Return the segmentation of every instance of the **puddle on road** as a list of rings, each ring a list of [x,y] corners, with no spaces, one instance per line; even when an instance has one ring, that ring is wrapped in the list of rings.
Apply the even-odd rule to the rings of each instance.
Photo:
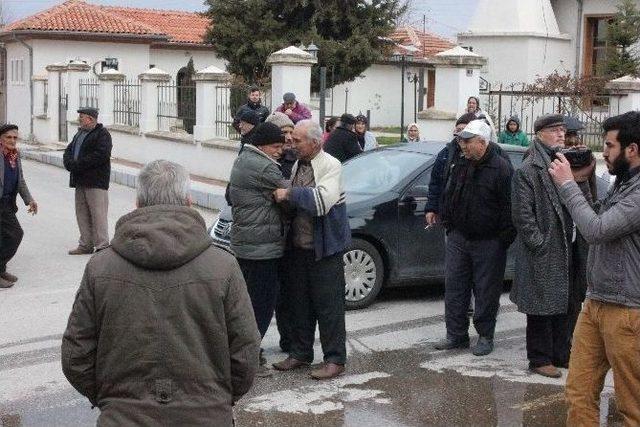
[[[284,374],[276,373],[271,378],[258,379],[250,396],[242,400],[236,411],[238,426],[298,426],[302,425],[321,426],[458,426],[490,426],[495,425],[564,426],[566,409],[562,387],[555,385],[512,382],[498,377],[473,377],[446,370],[438,372],[419,367],[432,357],[423,350],[405,350],[357,356],[356,361],[348,366],[347,375],[337,380],[325,383],[312,382],[305,371]],[[366,381],[351,381],[350,378],[366,379]],[[297,383],[292,389],[291,380]]]

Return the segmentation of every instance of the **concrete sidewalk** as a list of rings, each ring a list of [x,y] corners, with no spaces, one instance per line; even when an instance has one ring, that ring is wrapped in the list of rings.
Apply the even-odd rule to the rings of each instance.
[[[195,205],[205,208],[215,210],[220,210],[227,205],[224,197],[226,185],[225,182],[214,180],[199,176],[191,175],[191,194]],[[63,151],[56,146],[30,145],[23,142],[20,152],[24,159],[29,159],[63,168]],[[111,174],[110,181],[119,184],[134,188],[136,188],[138,174],[143,165],[119,159],[112,158],[111,165]]]

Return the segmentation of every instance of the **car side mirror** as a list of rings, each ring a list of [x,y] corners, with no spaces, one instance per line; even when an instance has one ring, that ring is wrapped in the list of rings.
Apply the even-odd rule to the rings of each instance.
[[[413,197],[414,198],[424,198],[428,197],[428,185],[417,185],[413,187],[412,187],[408,193],[406,194]]]

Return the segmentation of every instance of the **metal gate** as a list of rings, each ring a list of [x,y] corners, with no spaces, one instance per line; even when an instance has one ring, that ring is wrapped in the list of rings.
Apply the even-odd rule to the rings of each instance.
[[[58,108],[59,130],[59,136],[58,138],[60,142],[68,142],[68,129],[67,118],[68,100],[68,96],[65,83],[62,77],[62,73],[59,73],[58,78],[59,93]]]

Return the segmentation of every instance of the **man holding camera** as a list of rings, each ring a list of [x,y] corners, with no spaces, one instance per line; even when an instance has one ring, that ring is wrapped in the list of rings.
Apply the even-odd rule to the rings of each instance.
[[[587,298],[577,324],[573,339],[573,345],[566,388],[568,411],[567,426],[597,425],[599,420],[599,401],[606,374],[611,367],[613,371],[617,406],[623,418],[623,425],[640,425],[640,291],[640,112],[632,111],[622,115],[608,118],[603,124],[604,134],[604,159],[610,174],[617,176],[614,186],[599,203],[598,214],[589,204],[574,179],[569,161],[561,154],[549,165],[549,172],[558,188],[559,196],[579,230],[589,244],[587,283]]]
[[[564,147],[566,127],[564,117],[558,113],[538,117],[534,124],[535,137],[521,167],[515,172],[512,187],[512,213],[513,223],[518,232],[515,245],[516,259],[515,273],[510,298],[517,306],[519,311],[527,315],[526,344],[530,370],[543,376],[557,378],[562,375],[557,367],[567,367],[569,358],[569,334],[568,317],[571,283],[575,279],[572,273],[572,241],[574,237],[574,226],[568,211],[562,204],[558,192],[547,171],[557,152]]]

